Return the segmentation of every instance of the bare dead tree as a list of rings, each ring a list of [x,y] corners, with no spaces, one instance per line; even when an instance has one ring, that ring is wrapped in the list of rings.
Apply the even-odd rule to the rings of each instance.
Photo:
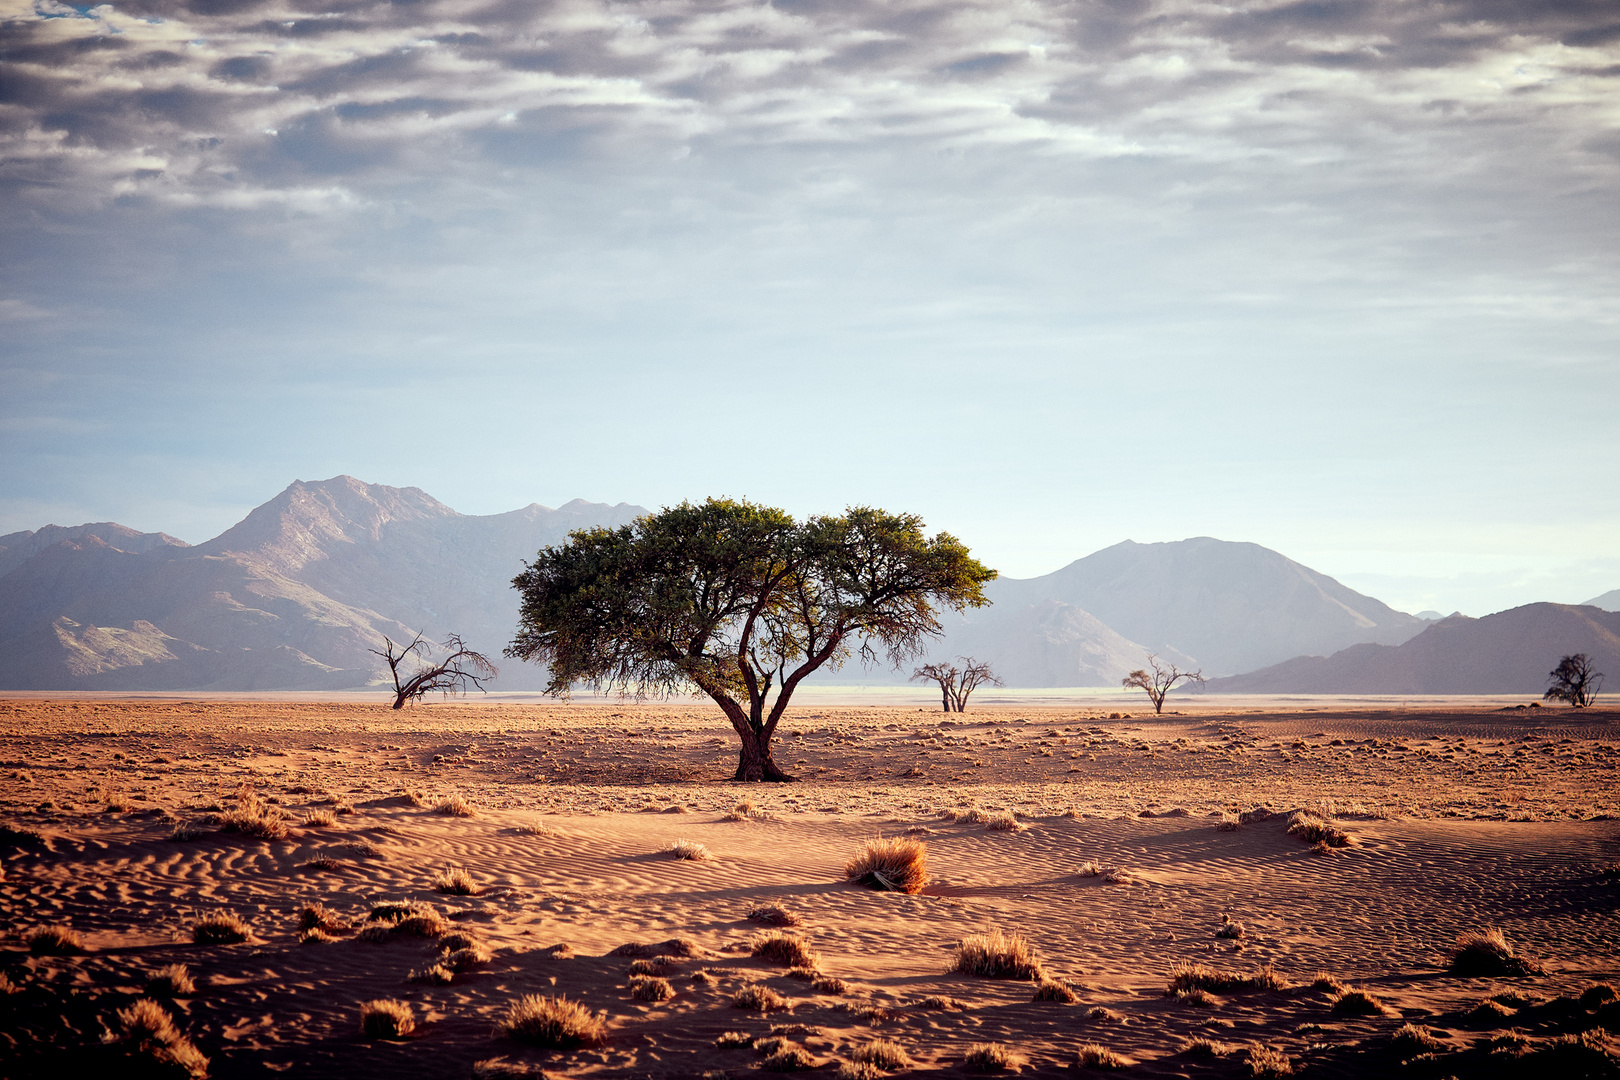
[[[911,676],[911,680],[927,679],[939,684],[942,695],[942,711],[965,713],[969,696],[981,685],[1004,685],[988,663],[978,661],[971,657],[958,657],[962,667],[947,663],[930,663],[917,668]]]
[[[1597,672],[1591,659],[1583,652],[1562,657],[1560,663],[1549,675],[1552,684],[1544,695],[1544,700],[1563,700],[1578,709],[1592,704],[1602,684],[1603,673]]]
[[[1123,688],[1142,688],[1148,695],[1154,706],[1156,715],[1161,713],[1165,697],[1176,684],[1184,679],[1201,684],[1205,681],[1200,671],[1182,672],[1173,664],[1166,669],[1152,653],[1147,657],[1152,672],[1142,669],[1134,670],[1122,680]]]
[[[397,710],[431,692],[441,692],[447,695],[464,693],[469,686],[487,692],[484,683],[499,674],[496,666],[484,655],[468,648],[458,634],[448,634],[442,646],[448,653],[439,663],[431,662],[432,644],[418,633],[409,645],[401,646],[385,636],[385,650],[368,650],[384,658],[390,669],[396,695],[393,708]],[[424,665],[408,677],[402,679],[401,664],[411,655],[420,658]]]

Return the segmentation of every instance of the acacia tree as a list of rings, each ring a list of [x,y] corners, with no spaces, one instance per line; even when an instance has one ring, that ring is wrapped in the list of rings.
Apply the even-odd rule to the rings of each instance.
[[[976,661],[973,657],[958,657],[964,666],[959,669],[954,664],[942,663],[930,663],[917,668],[911,676],[911,680],[928,679],[939,684],[942,694],[942,711],[964,713],[967,702],[973,691],[980,685],[1004,685],[988,663]]]
[[[574,684],[640,697],[685,692],[705,693],[721,708],[740,740],[736,781],[791,780],[772,760],[771,742],[792,694],[806,677],[823,666],[834,669],[852,656],[898,665],[920,653],[923,640],[940,632],[935,607],[957,610],[986,605],[982,585],[997,576],[948,533],[925,537],[920,517],[861,507],[797,522],[783,510],[712,497],[701,505],[683,503],[624,526],[576,531],[565,544],[544,548],[512,582],[522,595],[518,632],[505,655],[549,665],[548,694],[565,697]]]
[[[1544,700],[1562,700],[1577,708],[1587,707],[1593,703],[1602,683],[1603,673],[1595,671],[1593,663],[1585,653],[1563,656],[1556,668],[1548,674],[1552,684],[1544,695]]]
[[[484,683],[498,675],[498,669],[486,656],[466,647],[460,636],[452,632],[442,645],[449,655],[437,663],[426,662],[409,676],[403,677],[400,668],[407,657],[430,657],[433,646],[418,633],[408,645],[401,646],[385,636],[385,650],[367,650],[384,658],[390,670],[396,696],[392,707],[397,710],[431,692],[442,692],[447,695],[463,693],[470,686],[485,692]]]
[[[1142,688],[1148,695],[1154,706],[1156,715],[1162,713],[1162,706],[1166,696],[1177,683],[1183,680],[1195,681],[1201,685],[1205,681],[1200,671],[1182,672],[1173,664],[1167,669],[1162,665],[1154,654],[1148,654],[1148,661],[1152,672],[1142,669],[1133,670],[1122,681],[1123,688]]]

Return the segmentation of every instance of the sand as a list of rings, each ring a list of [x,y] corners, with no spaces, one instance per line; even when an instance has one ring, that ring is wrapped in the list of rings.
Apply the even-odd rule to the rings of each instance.
[[[39,1077],[124,1063],[102,1040],[159,967],[186,964],[196,992],[162,1003],[218,1076],[467,1076],[525,1069],[557,1076],[724,1076],[763,1070],[756,1048],[716,1046],[723,1032],[782,1038],[830,1075],[875,1037],[900,1043],[916,1071],[962,1072],[970,1045],[995,1041],[1014,1051],[1021,1075],[1068,1074],[1095,1043],[1152,1076],[1249,1075],[1282,1058],[1300,1075],[1388,1075],[1421,1050],[1392,1041],[1404,1023],[1421,1025],[1437,1041],[1422,1075],[1573,1075],[1611,1067],[1615,1044],[1597,1029],[1620,1029],[1616,1007],[1572,1000],[1594,983],[1619,981],[1620,823],[1615,821],[1620,712],[1459,708],[1199,711],[1111,718],[1093,709],[990,705],[958,717],[912,708],[813,705],[793,712],[776,758],[802,781],[784,785],[731,785],[732,739],[715,710],[698,705],[442,703],[398,712],[362,702],[0,700],[0,819],[22,833],[0,842],[6,934],[0,967],[16,991],[0,999],[0,1074]],[[381,900],[427,901],[490,955],[442,987],[407,981],[441,954],[426,938],[299,944],[298,911],[319,902],[356,927]],[[565,994],[608,1018],[602,1046],[548,1051],[499,1036],[496,1021],[522,994]],[[1076,1002],[1033,1001],[1033,983],[948,973],[962,937],[991,929],[1021,933]],[[932,883],[918,896],[865,890],[844,881],[843,864],[869,837],[909,835],[927,843]],[[774,900],[796,914],[833,991],[750,955],[750,909]],[[1444,969],[1457,934],[1495,926],[1542,974],[1464,978]],[[1166,998],[1173,968],[1190,961],[1244,976],[1271,964],[1281,988]],[[630,945],[677,941],[694,955],[666,960],[669,1001],[632,998]],[[288,837],[265,840],[217,828],[244,792],[287,816]],[[362,1038],[359,1005],[377,998],[407,1002],[417,1025],[403,1041]],[[1308,807],[1351,839],[1322,852],[1287,831],[1286,812]],[[30,955],[27,934],[48,924],[72,927],[89,950],[73,957]],[[242,944],[193,944],[192,923],[227,910],[253,928]],[[781,993],[791,1008],[767,1013],[734,1008],[733,995],[756,982]],[[1324,976],[1375,995],[1384,1014],[1345,1015]],[[448,868],[465,869],[478,894],[444,895],[433,883]],[[680,861],[664,849],[683,839],[706,846],[712,859]],[[1465,1016],[1490,994],[1509,1002],[1496,1020]],[[451,795],[471,803],[472,817],[434,812]],[[1258,806],[1280,815],[1239,825],[1237,815]],[[1199,1038],[1217,1043],[1215,1058],[1187,1052]],[[985,823],[1012,811],[1018,832]],[[1242,926],[1242,937],[1217,937],[1225,919]]]

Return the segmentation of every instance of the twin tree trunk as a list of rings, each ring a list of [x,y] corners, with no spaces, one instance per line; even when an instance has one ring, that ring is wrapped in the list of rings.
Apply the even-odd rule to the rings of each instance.
[[[756,782],[779,782],[792,781],[793,777],[783,772],[775,763],[771,755],[770,737],[762,731],[756,731],[751,729],[738,732],[741,741],[737,769],[733,779],[737,781]]]

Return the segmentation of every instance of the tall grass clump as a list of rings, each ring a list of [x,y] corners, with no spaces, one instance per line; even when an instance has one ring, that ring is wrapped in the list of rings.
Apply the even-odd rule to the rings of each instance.
[[[219,816],[218,824],[222,831],[233,832],[260,839],[275,840],[285,839],[290,831],[283,811],[244,787],[238,790],[235,807]]]
[[[992,1043],[977,1043],[970,1045],[964,1055],[962,1066],[968,1072],[985,1074],[1017,1070],[1019,1063],[1018,1056],[1001,1043]]]
[[[145,1060],[149,1068],[128,1070],[137,1075],[151,1074],[174,1077],[202,1078],[207,1076],[209,1061],[175,1025],[171,1015],[156,1002],[148,998],[141,998],[128,1008],[117,1011],[118,1030],[108,1038],[110,1047],[132,1058]]]
[[[802,923],[802,918],[779,903],[771,902],[756,905],[747,912],[746,919],[769,926],[796,926]]]
[[[475,816],[477,812],[476,806],[459,794],[452,794],[438,800],[432,808],[434,813],[444,816],[448,816],[466,818]]]
[[[858,1047],[850,1053],[851,1060],[872,1066],[877,1069],[888,1072],[909,1068],[913,1064],[905,1048],[893,1039],[878,1038]]]
[[[68,926],[62,925],[53,925],[36,929],[27,933],[26,940],[30,953],[34,955],[51,955],[60,956],[79,955],[86,951],[82,936]]]
[[[1176,997],[1196,991],[1205,991],[1222,994],[1278,990],[1284,988],[1284,983],[1271,964],[1264,965],[1247,976],[1221,971],[1205,964],[1184,962],[1174,967],[1164,993],[1165,997]]]
[[[146,993],[153,996],[174,997],[185,997],[193,995],[196,989],[195,983],[186,966],[182,964],[170,964],[154,972],[149,978],[145,987]]]
[[[1089,1043],[1079,1047],[1077,1051],[1076,1064],[1079,1068],[1106,1071],[1125,1069],[1131,1062],[1115,1052],[1096,1043]]]
[[[606,1038],[606,1014],[594,1014],[580,1003],[568,1000],[565,996],[535,995],[523,995],[509,1007],[497,1025],[497,1033],[507,1038],[545,1048],[570,1049],[600,1045]]]
[[[1449,955],[1448,968],[1451,974],[1465,977],[1486,976],[1513,976],[1542,973],[1542,966],[1517,954],[1500,929],[1489,928],[1483,931],[1460,933]]]
[[[1289,816],[1287,827],[1287,832],[1308,843],[1325,845],[1330,848],[1339,848],[1350,846],[1354,840],[1346,833],[1317,815],[1300,809]]]
[[[470,896],[478,894],[478,887],[470,875],[463,867],[449,866],[437,873],[433,883],[436,891],[451,895]]]
[[[408,1003],[393,999],[378,999],[362,1003],[360,1009],[360,1030],[364,1038],[394,1040],[403,1038],[415,1029],[414,1012]]]
[[[706,861],[712,859],[712,854],[706,846],[701,843],[685,839],[678,839],[664,848],[664,852],[678,860],[693,861]]]
[[[1005,934],[999,929],[993,929],[986,933],[969,935],[962,938],[950,972],[979,977],[1034,980],[1043,978],[1043,969],[1026,939],[1019,933]]]
[[[927,884],[927,846],[925,842],[912,839],[879,837],[866,841],[861,850],[845,866],[846,879],[873,889],[916,894]]]
[[[815,969],[820,960],[806,941],[798,935],[777,930],[757,934],[752,943],[751,956],[791,968]]]
[[[771,988],[758,984],[752,984],[741,989],[732,998],[733,1008],[763,1012],[787,1009],[790,1005],[786,998]]]
[[[203,917],[193,924],[191,931],[193,941],[198,944],[208,945],[241,943],[247,940],[251,932],[251,927],[237,915],[231,912],[218,912]]]

